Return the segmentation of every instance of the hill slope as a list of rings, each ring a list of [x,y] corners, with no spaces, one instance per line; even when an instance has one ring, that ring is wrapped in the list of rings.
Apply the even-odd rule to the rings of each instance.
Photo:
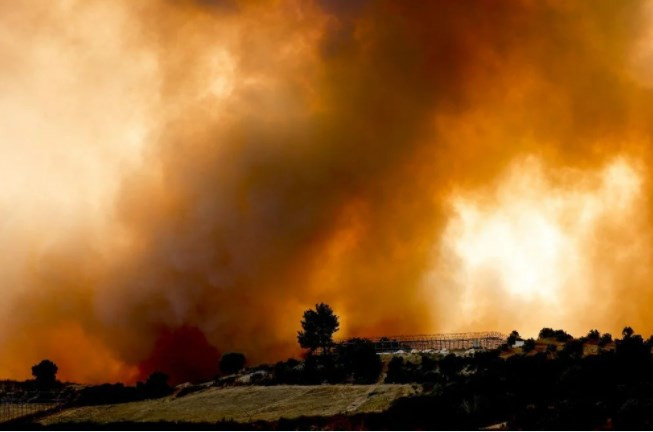
[[[395,399],[416,393],[411,385],[396,385],[378,384],[376,385],[328,385],[306,386],[287,385],[271,386],[249,386],[222,388],[209,388],[183,396],[111,405],[93,406],[68,409],[45,417],[38,421],[43,425],[54,425],[60,423],[92,423],[103,424],[117,422],[201,422],[208,423],[230,420],[238,422],[250,422],[260,420],[272,421],[282,418],[293,418],[303,416],[329,416],[337,414],[351,414],[367,412],[379,412],[387,409]]]

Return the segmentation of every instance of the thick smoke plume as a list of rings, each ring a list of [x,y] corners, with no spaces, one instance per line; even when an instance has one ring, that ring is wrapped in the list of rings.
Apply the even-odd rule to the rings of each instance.
[[[651,274],[650,164],[653,56],[650,7],[637,1],[507,2],[275,1],[157,1],[132,2],[72,1],[0,3],[0,113],[0,216],[0,278],[4,286],[0,309],[0,376],[25,378],[31,364],[47,356],[59,364],[62,378],[87,382],[118,380],[132,382],[159,368],[171,374],[176,382],[214,375],[220,351],[243,351],[253,363],[297,355],[296,332],[302,311],[320,300],[329,303],[341,317],[342,336],[519,328],[524,334],[548,325],[582,333],[593,326],[612,332],[627,323],[642,332],[653,332],[653,320],[645,313],[653,301]]]

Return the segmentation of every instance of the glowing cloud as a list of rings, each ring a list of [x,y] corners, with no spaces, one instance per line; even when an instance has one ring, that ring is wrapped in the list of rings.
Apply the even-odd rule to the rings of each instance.
[[[447,280],[459,290],[460,310],[449,326],[461,328],[476,327],[478,322],[497,320],[505,331],[511,323],[518,323],[532,334],[549,321],[579,331],[583,331],[576,307],[570,305],[569,301],[591,303],[602,278],[612,271],[615,280],[624,270],[615,250],[615,260],[609,268],[597,268],[600,264],[595,262],[597,240],[610,235],[610,230],[618,226],[621,239],[628,246],[620,248],[622,253],[630,247],[638,247],[638,254],[629,256],[626,265],[634,267],[649,248],[637,238],[645,223],[642,217],[642,180],[640,172],[625,158],[615,158],[598,171],[585,172],[578,170],[546,168],[541,160],[532,156],[515,161],[493,186],[480,190],[457,193],[450,197],[454,215],[445,228],[435,261],[440,264],[442,257],[452,256],[456,264],[436,271],[425,283],[435,290],[443,288],[437,285]],[[605,317],[588,321],[595,324],[604,321]],[[488,303],[497,303],[494,310]]]

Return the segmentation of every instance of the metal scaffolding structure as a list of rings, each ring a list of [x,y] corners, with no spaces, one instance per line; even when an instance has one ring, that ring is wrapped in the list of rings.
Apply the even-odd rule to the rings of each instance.
[[[499,332],[471,332],[467,333],[457,333],[414,335],[407,335],[384,337],[379,337],[365,338],[374,342],[377,353],[381,353],[416,350],[420,351],[431,350],[465,350],[473,348],[476,349],[495,349],[506,342],[507,336]],[[349,340],[345,340],[338,342],[341,344],[348,344]]]

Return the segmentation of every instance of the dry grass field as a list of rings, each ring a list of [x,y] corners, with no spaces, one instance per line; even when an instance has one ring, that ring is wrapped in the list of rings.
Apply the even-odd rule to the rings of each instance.
[[[260,420],[274,420],[304,416],[329,416],[337,414],[351,414],[369,412],[379,412],[387,409],[394,400],[400,397],[414,394],[416,390],[410,385],[398,385],[379,384],[370,385],[262,386],[251,386],[220,388],[209,388],[182,396],[111,405],[93,406],[69,409],[40,419],[39,424],[52,426],[58,423],[92,423],[103,424],[115,422],[200,422],[211,423],[226,420],[241,422],[248,422]]]

